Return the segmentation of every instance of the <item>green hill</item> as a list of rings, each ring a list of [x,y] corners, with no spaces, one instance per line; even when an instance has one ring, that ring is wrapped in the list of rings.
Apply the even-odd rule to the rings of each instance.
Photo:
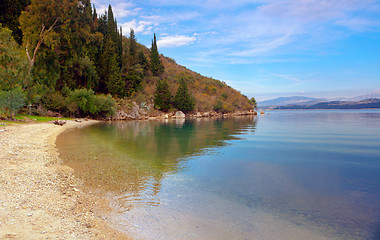
[[[18,10],[0,19],[4,27],[0,26],[1,36],[0,48],[7,50],[1,51],[0,82],[0,114],[5,115],[13,114],[23,105],[34,106],[35,113],[43,115],[49,112],[58,112],[65,115],[102,117],[113,114],[117,108],[121,109],[133,102],[144,105],[153,105],[157,84],[160,80],[169,84],[169,91],[172,97],[170,112],[180,105],[173,102],[180,83],[184,84],[190,94],[189,101],[195,98],[195,106],[191,111],[217,111],[223,113],[253,109],[249,99],[223,82],[203,76],[175,63],[173,59],[159,54],[154,34],[150,49],[138,43],[132,29],[128,38],[117,26],[117,21],[114,17],[111,5],[104,14],[99,15],[89,0],[31,0],[30,3],[23,0],[5,0],[11,6],[17,6]],[[1,98],[8,95],[17,96],[18,107],[13,108]],[[12,40],[11,34],[18,40]],[[9,31],[6,26],[13,30]]]

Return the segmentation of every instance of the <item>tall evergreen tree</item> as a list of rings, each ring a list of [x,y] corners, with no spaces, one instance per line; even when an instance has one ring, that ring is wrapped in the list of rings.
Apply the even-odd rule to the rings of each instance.
[[[168,83],[167,83],[165,79],[161,80],[160,79],[157,83],[156,89],[154,102],[155,108],[163,111],[167,111],[170,109],[171,105],[171,98],[172,98]]]
[[[147,59],[143,51],[141,51],[143,50],[139,51],[138,56],[138,62],[145,72],[148,71],[149,67],[149,64]]]
[[[133,65],[134,65],[136,61],[137,43],[136,38],[134,32],[134,31],[131,27],[130,31],[129,46],[128,53],[129,51],[130,64]]]
[[[179,87],[174,98],[174,107],[184,112],[189,112],[193,110],[194,110],[195,104],[195,100],[193,96],[189,93],[188,88],[184,80],[182,79],[181,78]]]
[[[158,49],[156,40],[156,36],[154,33],[154,39],[152,40],[151,53],[151,70],[153,75],[155,76],[159,76],[164,71],[164,67],[159,57]]]

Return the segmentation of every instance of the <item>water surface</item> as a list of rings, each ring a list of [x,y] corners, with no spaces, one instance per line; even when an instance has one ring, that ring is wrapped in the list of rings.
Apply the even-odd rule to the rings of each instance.
[[[254,117],[166,121],[139,121],[104,123],[64,132],[57,138],[57,145],[64,163],[75,169],[77,176],[83,179],[87,189],[110,198],[113,210],[108,220],[117,228],[139,239],[380,239],[380,110],[363,111],[272,111],[269,115]]]

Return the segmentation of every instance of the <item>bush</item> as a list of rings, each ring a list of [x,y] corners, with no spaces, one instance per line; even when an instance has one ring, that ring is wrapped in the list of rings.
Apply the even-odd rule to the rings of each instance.
[[[101,94],[102,95],[97,95],[95,100],[96,114],[97,116],[102,117],[109,117],[115,115],[115,109],[116,103],[114,99],[113,99],[111,95],[107,95]]]
[[[0,91],[0,114],[3,116],[11,116],[13,117],[25,104],[26,97],[24,92],[22,91],[20,87],[7,91]]]
[[[70,93],[68,97],[68,108],[70,112],[77,116],[87,116],[108,117],[114,115],[115,111],[115,106],[116,104],[114,99],[112,99],[111,95],[100,95],[96,96],[93,90],[83,89],[77,89]]]
[[[67,108],[65,99],[60,92],[49,92],[42,96],[41,98],[41,102],[46,109],[58,112],[62,112],[66,110]]]
[[[214,106],[214,111],[219,112],[221,112],[223,109],[223,105],[222,101],[218,100]]]

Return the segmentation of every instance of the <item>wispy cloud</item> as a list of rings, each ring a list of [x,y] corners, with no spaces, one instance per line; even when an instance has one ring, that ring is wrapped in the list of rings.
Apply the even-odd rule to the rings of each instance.
[[[187,36],[181,35],[177,35],[175,36],[167,36],[163,37],[157,41],[158,48],[159,47],[175,47],[187,45],[192,44],[195,40],[196,42],[196,37],[194,36]]]

